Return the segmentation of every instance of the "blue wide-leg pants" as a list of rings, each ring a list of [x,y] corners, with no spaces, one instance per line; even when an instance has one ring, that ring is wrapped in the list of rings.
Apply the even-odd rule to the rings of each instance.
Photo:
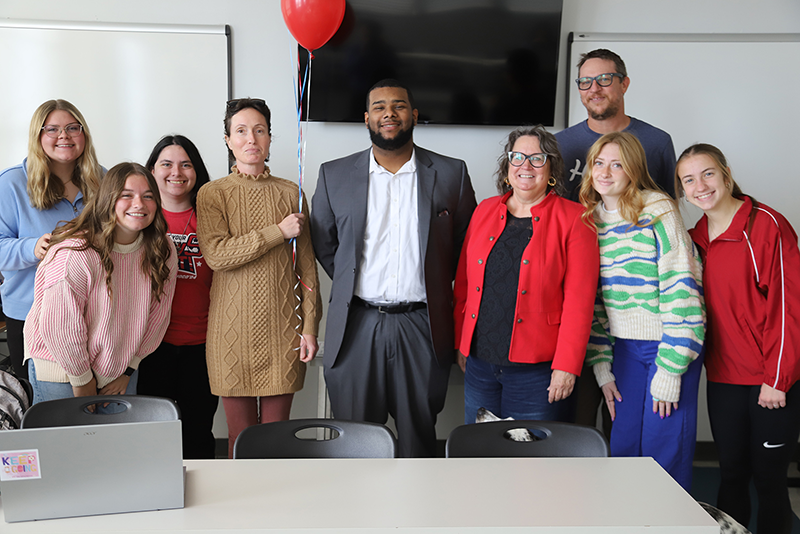
[[[658,413],[653,413],[653,399],[650,393],[650,384],[657,369],[656,360],[659,342],[621,339],[617,338],[614,347],[614,359],[612,368],[623,402],[615,402],[616,414],[610,438],[611,455],[617,457],[651,456],[687,491],[691,490],[692,464],[696,441],[697,419],[697,396],[704,352],[692,363],[682,377],[678,408],[662,420]]]

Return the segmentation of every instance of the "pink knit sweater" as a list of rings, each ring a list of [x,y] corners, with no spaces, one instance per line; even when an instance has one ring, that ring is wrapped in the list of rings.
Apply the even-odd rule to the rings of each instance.
[[[169,324],[171,304],[174,292],[177,263],[175,249],[171,250],[169,264],[171,275],[159,302],[151,298],[150,280],[141,270],[143,252],[141,236],[131,245],[116,244],[111,255],[114,266],[112,276],[113,298],[109,297],[105,279],[106,275],[97,253],[93,250],[77,251],[66,248],[80,243],[76,239],[68,240],[51,248],[37,270],[34,288],[34,304],[26,320],[24,330],[26,359],[34,358],[38,381],[70,383],[75,387],[87,384],[94,374],[99,389],[120,376],[128,366],[137,368],[140,361],[158,347]]]

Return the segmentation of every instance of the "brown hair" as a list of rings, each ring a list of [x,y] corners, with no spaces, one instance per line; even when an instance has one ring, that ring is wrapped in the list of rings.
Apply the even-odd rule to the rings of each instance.
[[[685,196],[682,181],[678,173],[678,167],[681,161],[686,158],[699,155],[705,155],[711,158],[720,171],[725,185],[731,184],[731,193],[736,198],[741,198],[745,196],[738,185],[733,178],[726,159],[721,150],[712,145],[704,143],[698,143],[689,147],[683,151],[677,161],[675,169],[674,183],[677,199]]]
[[[251,108],[262,114],[267,124],[268,129],[268,133],[271,137],[271,111],[263,99],[248,98],[244,98],[229,100],[226,105],[226,110],[224,118],[224,133],[225,137],[230,137],[230,128],[232,118],[238,113],[248,108]],[[235,159],[233,153],[225,143],[228,150],[229,160],[233,161]]]
[[[616,72],[624,77],[627,77],[627,72],[625,64],[621,57],[617,54],[607,49],[596,49],[580,55],[580,59],[577,65],[579,71],[585,62],[591,59],[595,59],[608,60],[613,62],[615,66]]]
[[[136,174],[145,177],[156,202],[157,207],[153,222],[140,232],[143,238],[144,255],[141,263],[142,272],[151,279],[151,297],[159,301],[164,292],[165,285],[170,275],[168,260],[174,246],[167,235],[167,224],[162,212],[160,194],[154,177],[146,168],[136,163],[126,162],[117,165],[110,169],[101,182],[99,190],[79,216],[54,230],[49,247],[73,237],[83,243],[69,248],[80,251],[91,249],[98,253],[106,275],[107,291],[112,295],[111,277],[114,267],[111,256],[115,243],[116,214],[115,207],[129,177]]]
[[[719,170],[723,178],[723,182],[726,186],[730,184],[731,195],[735,198],[740,199],[749,197],[752,203],[752,207],[749,217],[747,228],[748,233],[750,233],[759,203],[756,199],[751,196],[744,194],[739,186],[734,179],[728,165],[727,160],[721,150],[713,145],[705,143],[697,143],[686,148],[681,154],[677,161],[675,169],[675,191],[678,199],[686,195],[683,187],[683,183],[678,173],[678,169],[681,161],[692,156],[705,155],[712,159],[715,165]]]

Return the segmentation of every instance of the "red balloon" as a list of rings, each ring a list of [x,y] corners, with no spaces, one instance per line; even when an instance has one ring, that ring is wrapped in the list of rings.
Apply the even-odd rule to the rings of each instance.
[[[343,19],[345,11],[345,0],[281,0],[281,8],[284,20],[291,33],[298,43],[310,52],[323,46],[337,31]]]

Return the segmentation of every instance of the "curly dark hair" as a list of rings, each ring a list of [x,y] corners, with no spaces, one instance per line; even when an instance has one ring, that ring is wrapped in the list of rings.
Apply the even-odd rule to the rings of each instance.
[[[416,109],[415,102],[411,89],[407,86],[395,79],[390,78],[386,78],[375,83],[368,91],[366,97],[366,109],[370,110],[370,103],[369,96],[373,90],[386,87],[404,89],[407,93],[411,109]]]
[[[498,168],[495,175],[497,189],[500,194],[504,194],[512,189],[506,182],[509,165],[508,152],[512,151],[515,143],[520,137],[531,136],[538,138],[541,149],[547,156],[547,161],[549,165],[551,175],[557,183],[553,186],[548,184],[547,193],[553,190],[559,195],[564,196],[566,191],[563,185],[564,163],[556,138],[541,125],[534,126],[524,126],[516,129],[509,134],[504,151],[498,159]]]

